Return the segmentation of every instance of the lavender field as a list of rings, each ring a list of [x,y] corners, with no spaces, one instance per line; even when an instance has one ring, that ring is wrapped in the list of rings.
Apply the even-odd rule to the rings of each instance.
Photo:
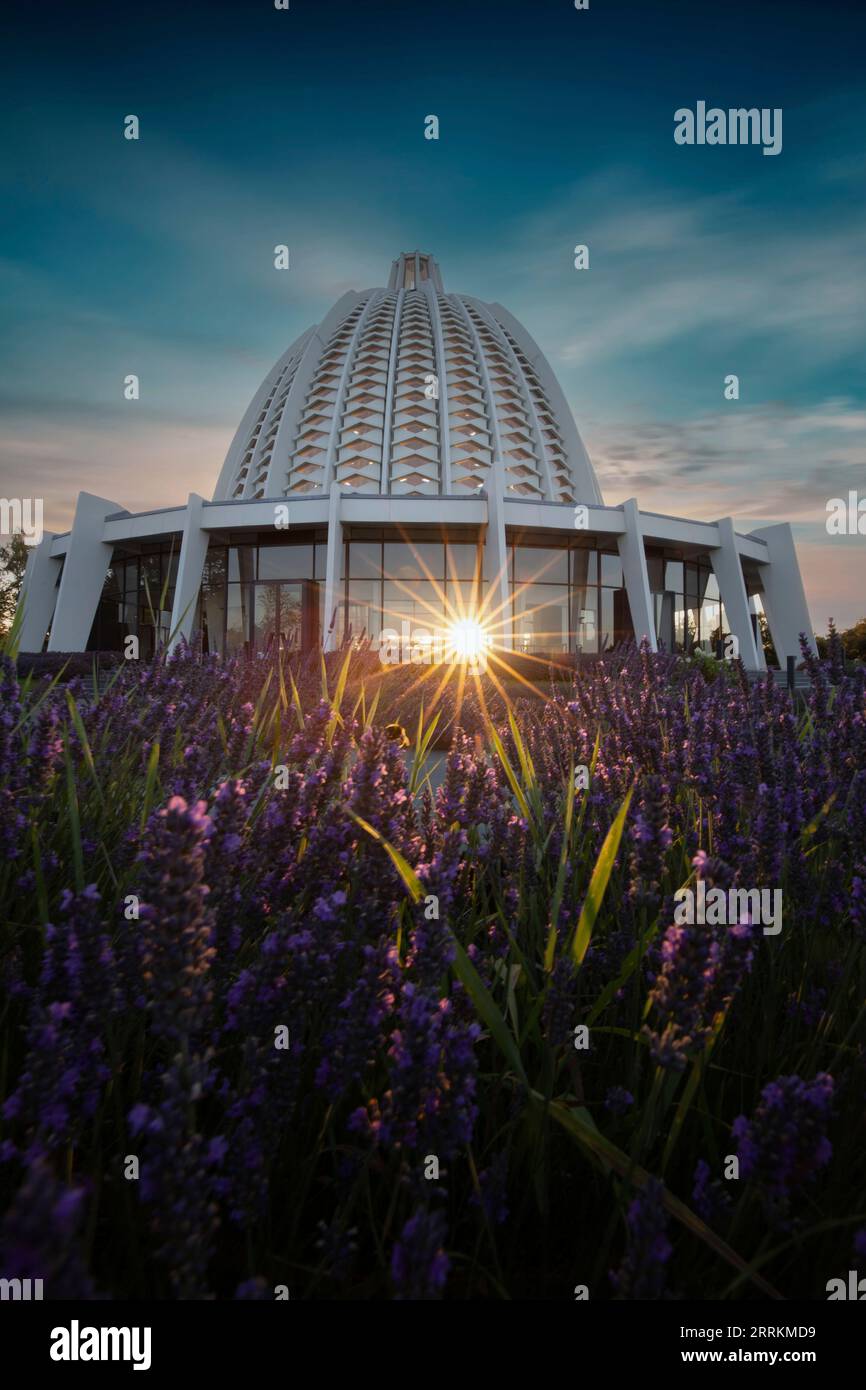
[[[487,677],[437,701],[412,671],[370,681],[359,656],[296,667],[222,662],[187,651],[155,664],[123,663],[98,686],[90,674],[56,680],[3,660],[0,717],[2,828],[0,963],[0,1266],[5,1276],[43,1278],[46,1298],[171,1299],[827,1299],[827,1284],[866,1259],[866,674],[845,674],[837,645],[824,663],[809,658],[810,690],[798,704],[770,679],[751,684],[737,666],[706,672],[679,658],[625,649],[534,698]],[[780,893],[779,920],[681,921],[679,889]],[[446,771],[434,793],[425,772],[440,756]]]

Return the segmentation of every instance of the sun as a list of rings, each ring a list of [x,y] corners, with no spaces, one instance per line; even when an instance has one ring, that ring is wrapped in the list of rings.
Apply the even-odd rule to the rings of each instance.
[[[447,630],[447,637],[449,656],[456,662],[471,664],[483,663],[486,658],[490,644],[490,635],[479,621],[473,618],[460,618],[451,623]]]

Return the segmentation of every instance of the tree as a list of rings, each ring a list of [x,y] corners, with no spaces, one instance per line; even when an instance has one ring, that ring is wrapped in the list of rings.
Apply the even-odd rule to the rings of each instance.
[[[850,660],[866,660],[866,617],[859,620],[854,626],[841,633],[841,641],[846,657]]]
[[[779,663],[775,648],[766,617],[761,611],[758,615],[759,630],[764,652],[765,660],[768,667],[776,667]]]
[[[8,631],[13,621],[29,552],[21,534],[13,534],[7,543],[0,547],[0,632]]]

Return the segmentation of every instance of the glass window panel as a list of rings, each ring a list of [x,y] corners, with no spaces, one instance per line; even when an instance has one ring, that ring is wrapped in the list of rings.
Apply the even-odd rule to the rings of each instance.
[[[481,605],[480,586],[475,580],[466,580],[461,582],[450,581],[445,585],[446,603],[446,612],[448,621],[452,621],[481,616]]]
[[[315,547],[315,561],[314,578],[322,580],[326,579],[327,551],[327,545],[324,543],[317,543]]]
[[[304,638],[304,588],[308,590],[309,596],[307,602],[312,602],[315,597],[310,584],[293,583],[278,585],[279,595],[279,649],[286,651],[298,651],[302,649]]]
[[[381,572],[381,543],[377,541],[354,541],[349,544],[349,574],[351,578],[378,578]]]
[[[691,654],[699,639],[699,610],[687,597],[685,614],[686,628],[686,652]]]
[[[162,577],[163,583],[168,580],[168,592],[173,593],[176,583],[177,573],[179,561],[179,542],[174,549],[164,553],[162,563]]]
[[[138,626],[138,605],[137,596],[128,596],[125,602],[119,605],[120,622],[124,626],[126,633],[133,633],[137,632]]]
[[[675,603],[674,595],[667,593],[653,594],[657,641],[669,652],[675,650],[675,619],[674,615]]]
[[[568,580],[568,552],[565,548],[539,547],[517,547],[515,558],[515,584],[529,582],[560,583],[566,584]]]
[[[151,589],[159,586],[161,577],[160,556],[158,552],[143,555],[139,557],[139,565],[140,584],[143,589],[146,580]]]
[[[103,587],[103,599],[118,600],[124,593],[124,570],[122,565],[116,565],[112,564],[107,571]]]
[[[311,578],[313,574],[313,544],[287,545],[263,546],[258,548],[258,578],[262,580]]]
[[[572,584],[576,587],[597,583],[597,551],[581,547],[573,550],[571,563],[572,571]]]
[[[698,596],[698,570],[696,565],[692,564],[686,564],[685,569],[685,582],[687,595],[694,596]]]
[[[378,639],[381,628],[381,585],[379,581],[367,580],[350,580],[347,586],[347,597],[344,633],[347,638],[356,641],[366,638]]]
[[[225,651],[230,654],[241,650],[248,637],[248,608],[250,588],[246,585],[231,583],[227,587],[227,610]]]
[[[223,652],[225,644],[226,610],[227,606],[227,585],[214,582],[212,575],[210,580],[201,587],[199,625],[208,652]]]
[[[392,579],[429,579],[441,581],[444,577],[444,546],[437,542],[386,542],[384,546],[384,575]]]
[[[705,600],[702,604],[700,610],[700,636],[701,644],[708,650],[712,651],[722,636],[720,603],[713,600]]]
[[[125,592],[129,595],[135,595],[137,602],[137,593],[139,584],[138,573],[138,564],[137,560],[126,560],[125,569]]]
[[[478,546],[474,543],[449,543],[447,547],[446,560],[446,578],[459,580],[472,579],[476,574],[478,558]]]
[[[633,636],[626,593],[624,589],[602,587],[599,591],[600,602],[599,651],[607,651]]]
[[[681,594],[683,592],[684,584],[684,572],[682,562],[667,561],[665,564],[665,591]]]
[[[278,595],[279,585],[266,583],[254,585],[253,630],[253,642],[255,651],[269,653],[273,650],[279,632],[278,619]]]
[[[661,557],[655,556],[648,556],[646,560],[649,586],[651,592],[658,594],[663,593],[664,583],[664,563]]]
[[[718,600],[720,596],[717,578],[714,573],[708,571],[704,593],[704,598],[711,600]]]
[[[575,648],[578,652],[593,653],[598,652],[598,590],[594,587],[577,587],[572,592],[572,620]]]
[[[443,607],[442,585],[424,581],[416,581],[409,583],[386,581],[384,585],[383,625],[400,630],[401,621],[408,620],[411,630],[417,626],[430,631],[443,628],[445,621]]]
[[[206,593],[215,593],[224,588],[227,581],[227,551],[223,548],[208,551],[204,569],[202,589]]]
[[[530,584],[515,592],[515,643],[517,650],[532,653],[560,653],[568,650],[568,588],[562,585]]]
[[[255,577],[255,568],[256,548],[251,546],[242,546],[240,547],[231,547],[229,551],[229,565],[228,576],[229,582],[250,581]]]
[[[601,583],[606,586],[619,588],[623,585],[622,562],[618,555],[602,553],[600,557],[601,565]]]

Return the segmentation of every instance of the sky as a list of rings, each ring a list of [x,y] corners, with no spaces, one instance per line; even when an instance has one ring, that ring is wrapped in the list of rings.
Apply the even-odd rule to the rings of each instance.
[[[827,501],[853,492],[866,499],[866,7],[859,0],[801,3],[592,0],[584,12],[568,0],[439,0],[430,4],[377,0],[292,0],[286,12],[267,0],[112,1],[6,0],[0,42],[0,496],[44,498],[46,528],[66,530],[81,488],[135,511],[183,502],[191,490],[210,496],[239,418],[273,361],[345,291],[383,284],[398,252],[420,248],[438,258],[446,288],[504,304],[535,336],[560,379],[610,505],[635,495],[643,509],[704,519],[732,515],[739,531],[781,519],[792,522],[815,631],[866,616],[866,536],[828,536]],[[674,111],[698,105],[782,109],[782,152],[767,157],[759,146],[676,144]],[[274,270],[274,245],[290,246],[291,270]],[[141,399],[124,400],[124,377],[139,375]],[[139,116],[140,140],[123,139],[126,115]],[[589,269],[574,270],[575,245],[589,246]],[[424,139],[425,117],[439,117],[439,140]],[[739,377],[739,400],[725,400],[725,377]]]

